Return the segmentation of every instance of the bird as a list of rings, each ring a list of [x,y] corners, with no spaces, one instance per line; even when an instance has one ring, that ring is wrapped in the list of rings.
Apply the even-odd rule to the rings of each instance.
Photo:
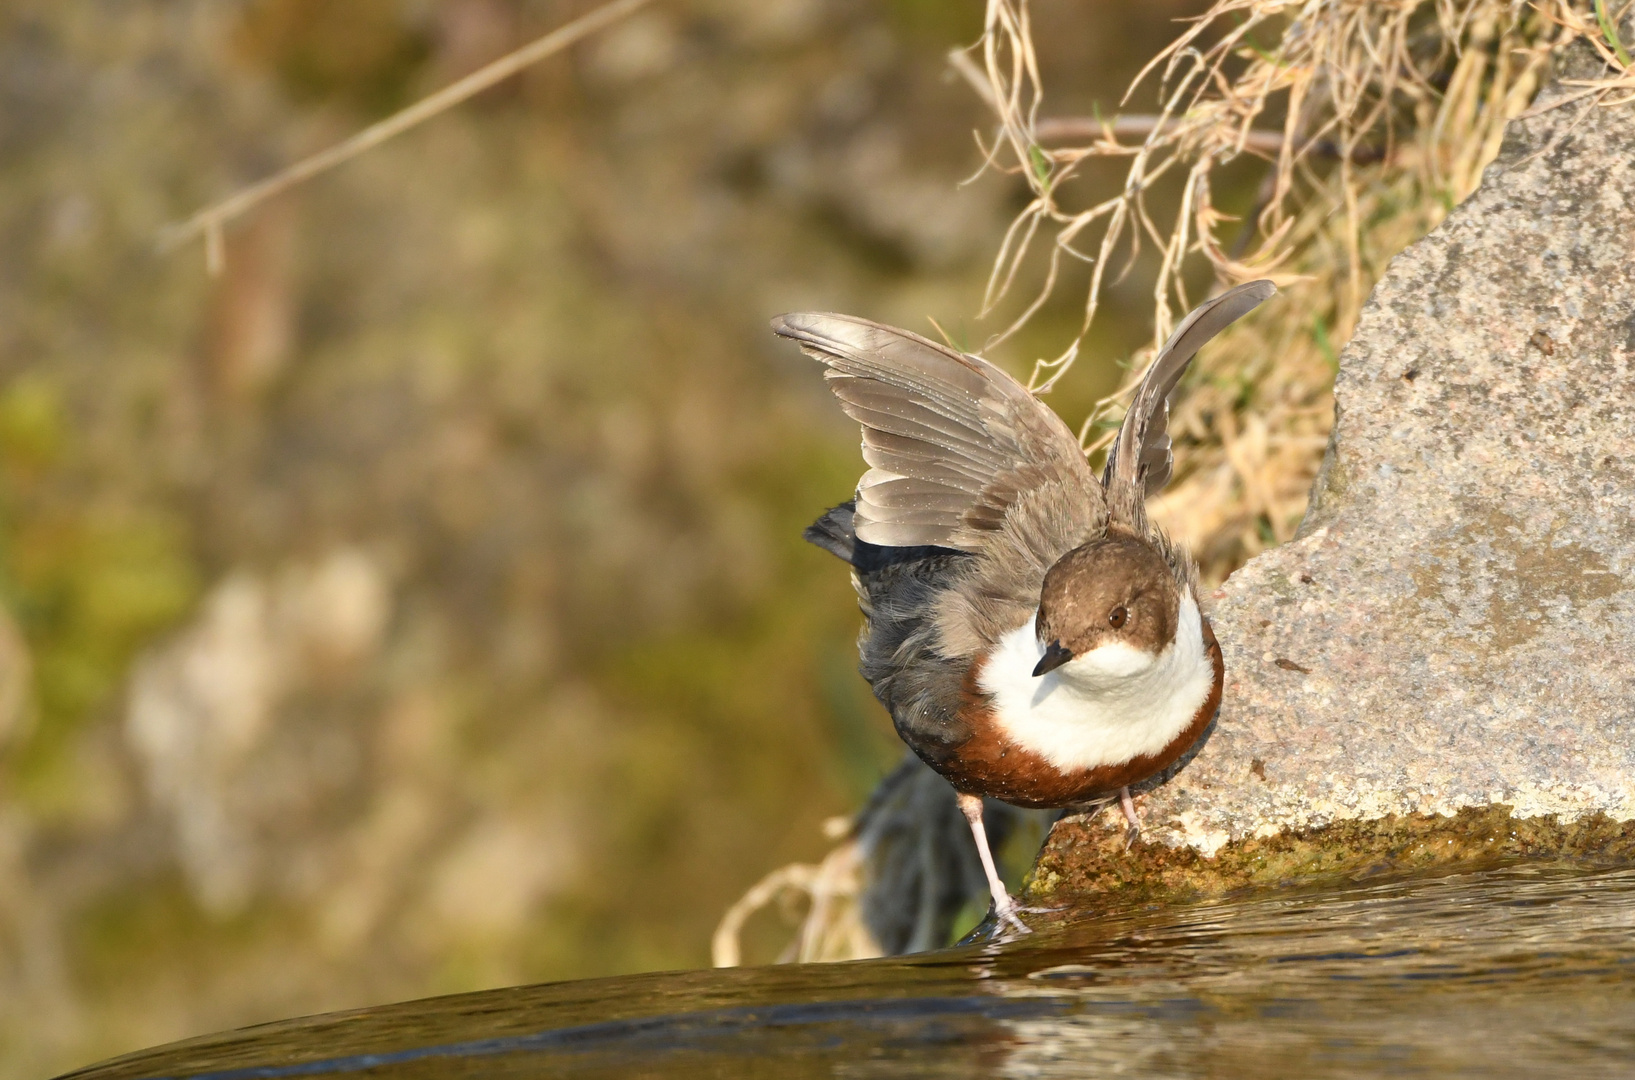
[[[1037,396],[997,365],[910,332],[849,315],[811,312],[779,315],[771,328],[823,364],[827,386],[862,430],[863,473],[852,498],[830,509],[804,531],[806,539],[848,563],[863,618],[858,666],[907,746],[954,787],[992,896],[991,916],[1001,928],[1027,933],[1018,905],[999,876],[983,824],[983,796],[1021,807],[1073,808],[1119,800],[1134,838],[1141,826],[1129,789],[1179,760],[1210,727],[1221,701],[1225,670],[1220,647],[1199,604],[1199,574],[1193,557],[1147,517],[1145,500],[1168,483],[1174,464],[1168,426],[1170,398],[1194,356],[1210,339],[1277,291],[1264,279],[1226,290],[1187,314],[1141,377],[1098,477],[1073,431]]]

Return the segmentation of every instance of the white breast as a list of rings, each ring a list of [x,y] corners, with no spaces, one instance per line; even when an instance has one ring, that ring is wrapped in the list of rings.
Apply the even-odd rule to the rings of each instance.
[[[1037,641],[1034,620],[1006,634],[984,664],[977,682],[994,699],[997,722],[1013,742],[1040,755],[1059,769],[1072,770],[1117,764],[1162,750],[1190,725],[1212,689],[1215,670],[1204,646],[1199,608],[1189,591],[1181,599],[1176,639],[1156,656],[1121,644],[1104,645],[1036,679],[1031,673],[1045,652]]]

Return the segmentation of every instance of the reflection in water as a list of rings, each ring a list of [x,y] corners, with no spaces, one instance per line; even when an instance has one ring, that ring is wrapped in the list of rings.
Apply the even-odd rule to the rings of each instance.
[[[1574,1076],[1628,1067],[1635,1059],[1635,873],[1534,866],[1430,880],[1273,895],[1063,922],[1018,942],[977,946],[909,959],[631,977],[491,992],[289,1022],[133,1056],[81,1075],[113,1078],[207,1076],[227,1080],[361,1073],[379,1077],[671,1076],[678,1077],[1077,1077],[1126,1073],[1147,1078],[1412,1075],[1529,1076],[1547,1069]]]

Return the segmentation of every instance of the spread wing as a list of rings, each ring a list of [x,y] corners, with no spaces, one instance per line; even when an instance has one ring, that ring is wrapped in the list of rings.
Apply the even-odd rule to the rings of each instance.
[[[1233,288],[1197,307],[1181,322],[1152,363],[1139,386],[1108,456],[1103,481],[1110,489],[1117,481],[1145,494],[1155,494],[1170,480],[1172,466],[1171,442],[1167,430],[1169,398],[1194,355],[1219,332],[1275,293],[1277,288],[1268,280],[1258,280]]]
[[[1100,516],[1104,496],[1076,439],[1060,419],[1011,376],[986,361],[954,351],[914,334],[859,318],[835,314],[799,313],[774,318],[772,328],[827,366],[826,380],[846,412],[863,426],[863,456],[870,467],[859,483],[855,519],[855,534],[865,542],[888,547],[931,545],[969,551],[982,550],[1006,524],[1007,513],[1024,497],[1050,486],[1061,493],[1051,497],[1076,502],[1075,516]]]

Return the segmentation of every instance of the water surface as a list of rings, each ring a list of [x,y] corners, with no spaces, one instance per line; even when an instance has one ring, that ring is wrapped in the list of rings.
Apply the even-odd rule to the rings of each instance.
[[[256,1080],[311,1076],[442,1077],[1066,1077],[1126,1074],[1143,1077],[1562,1076],[1635,1075],[1635,870],[1599,871],[1535,865],[1453,877],[1254,896],[1157,910],[1059,919],[1026,938],[895,960],[646,975],[476,993],[284,1022],[144,1052],[74,1075],[99,1080],[169,1077]]]

